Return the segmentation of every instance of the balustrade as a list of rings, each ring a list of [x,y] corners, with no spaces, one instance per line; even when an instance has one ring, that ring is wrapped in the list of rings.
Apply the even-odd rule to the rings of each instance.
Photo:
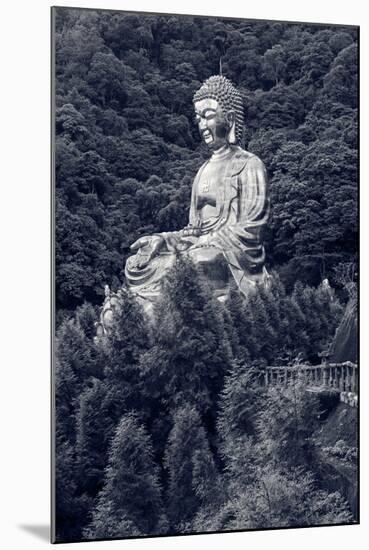
[[[265,368],[263,379],[266,386],[271,385],[282,385],[287,386],[288,384],[296,382],[297,378],[301,379],[307,387],[318,387],[333,388],[337,389],[341,392],[349,392],[356,393],[358,386],[358,369],[357,364],[349,362],[338,364],[334,364],[324,363],[316,366],[306,365],[285,366],[281,367],[269,366]]]

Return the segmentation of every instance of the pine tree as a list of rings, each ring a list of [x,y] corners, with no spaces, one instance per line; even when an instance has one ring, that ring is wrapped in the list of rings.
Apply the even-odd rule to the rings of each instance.
[[[275,355],[276,331],[279,327],[274,328],[272,325],[272,321],[264,304],[259,289],[256,292],[248,297],[247,304],[248,309],[252,311],[252,333],[255,344],[253,349],[249,349],[251,357],[254,361],[268,363],[270,364],[274,359]]]
[[[240,358],[243,352],[243,348],[240,344],[240,340],[238,332],[238,328],[239,327],[235,326],[234,319],[230,310],[229,303],[229,298],[220,308],[223,319],[224,332],[227,340],[228,340],[231,348],[231,353],[232,357],[236,358]]]
[[[108,455],[108,463],[105,476],[104,486],[98,497],[97,503],[93,511],[91,523],[85,531],[85,536],[89,538],[103,538],[122,537],[163,533],[165,525],[158,468],[154,461],[152,444],[150,436],[135,414],[129,413],[122,417],[115,432]]]
[[[142,368],[144,372],[145,383],[162,401],[164,405],[173,408],[189,402],[196,405],[202,413],[210,412],[214,414],[217,396],[222,386],[224,376],[231,366],[231,348],[224,330],[224,323],[220,307],[212,295],[210,290],[204,283],[195,266],[188,260],[179,262],[168,277],[163,294],[163,300],[157,310],[154,332],[155,345],[142,358]]]
[[[62,370],[65,367],[71,370],[76,380],[74,387],[74,393],[78,394],[85,380],[90,373],[95,371],[90,367],[93,363],[92,356],[92,350],[91,345],[81,327],[75,319],[70,319],[63,322],[58,331],[56,337],[56,356]]]
[[[116,427],[121,415],[131,410],[141,411],[144,415],[145,405],[143,398],[140,362],[142,354],[148,350],[151,344],[148,325],[142,309],[137,300],[130,293],[125,293],[122,297],[122,301],[115,310],[112,327],[104,345],[104,351],[106,358],[104,372],[107,391],[106,399],[110,417]]]
[[[288,327],[286,337],[286,347],[289,359],[289,362],[299,356],[302,357],[306,357],[309,344],[309,338],[307,332],[306,321],[306,317],[299,305],[294,296],[287,296],[283,304],[283,308]]]
[[[101,489],[103,482],[104,471],[107,460],[107,452],[111,436],[116,426],[114,416],[110,414],[109,406],[108,393],[106,383],[97,379],[93,379],[79,397],[79,407],[76,416],[76,469],[78,473],[78,488],[81,493],[86,493],[94,498]]]
[[[226,378],[219,405],[219,416],[217,424],[218,448],[222,461],[227,492],[229,496],[244,491],[249,484],[254,480],[258,456],[256,451],[257,445],[257,426],[258,414],[263,407],[265,390],[260,384],[257,370],[246,365],[235,365],[232,371]]]
[[[60,437],[65,441],[73,444],[75,441],[75,410],[77,394],[77,378],[70,365],[61,363],[57,359],[55,362],[55,374],[54,378],[55,390],[55,428]]]
[[[169,435],[164,458],[164,464],[169,478],[166,496],[167,513],[172,530],[179,532],[191,530],[191,522],[201,506],[206,507],[217,506],[222,493],[220,480],[205,431],[199,414],[193,406],[187,404],[178,409],[174,414],[173,427]]]
[[[304,286],[300,283],[296,283],[292,296],[300,308],[305,318],[305,329],[307,336],[307,341],[306,354],[309,361],[316,363],[318,359],[318,352],[322,350],[326,343],[322,334],[322,317],[318,314],[314,291],[311,287]]]
[[[263,405],[263,397],[266,390],[261,386],[260,373],[255,369],[251,368],[247,365],[242,365],[235,363],[231,371],[226,377],[223,389],[220,396],[219,411],[219,416],[217,424],[218,432],[220,439],[224,442],[229,439],[234,439],[244,434],[251,435],[255,435],[256,431],[256,423],[257,413]]]
[[[319,410],[319,400],[313,395],[306,392],[304,380],[297,374],[295,379],[291,380],[287,387],[279,386],[269,386],[263,404],[263,408],[259,411],[257,421],[257,429],[258,439],[265,455],[272,462],[279,464],[289,464],[293,466],[303,466],[311,464],[313,458],[314,444],[311,438],[313,431],[317,426]]]
[[[81,539],[81,530],[86,523],[91,502],[88,496],[79,494],[78,485],[79,480],[76,466],[74,445],[65,437],[65,433],[56,424],[55,441],[54,470],[55,473],[54,486],[55,510],[55,524],[56,540],[62,542]]]
[[[55,439],[55,456],[54,454],[55,476],[54,494],[55,502],[55,522],[56,536],[57,540],[67,539],[76,537],[79,533],[78,525],[76,525],[77,519],[77,513],[75,495],[76,485],[74,475],[73,450],[70,444],[61,437],[56,434]]]
[[[75,315],[76,321],[84,333],[86,337],[92,342],[96,334],[96,330],[95,323],[97,319],[96,313],[94,308],[89,302],[85,302],[76,309]]]
[[[253,349],[256,344],[253,339],[252,334],[252,317],[250,308],[248,308],[244,297],[239,290],[232,285],[229,297],[225,305],[226,308],[229,312],[237,335],[238,345],[237,354],[235,357],[242,362],[247,362],[250,358],[250,354],[249,349]]]

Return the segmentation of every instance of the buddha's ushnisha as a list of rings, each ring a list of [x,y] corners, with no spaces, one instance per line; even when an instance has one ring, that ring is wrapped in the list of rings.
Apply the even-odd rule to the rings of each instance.
[[[246,296],[258,285],[267,284],[269,277],[264,265],[265,255],[262,239],[262,230],[267,222],[269,211],[268,189],[266,173],[263,163],[258,157],[242,148],[243,128],[243,104],[241,95],[231,82],[223,76],[212,76],[204,82],[193,98],[196,119],[201,138],[211,152],[211,156],[200,168],[193,183],[189,222],[188,226],[180,231],[156,234],[140,238],[130,248],[137,253],[128,259],[125,270],[127,285],[140,297],[150,301],[160,294],[162,281],[168,269],[173,266],[178,255],[186,255],[202,267],[212,284],[216,295],[221,299],[226,299],[229,288],[229,276],[233,277],[242,293]]]

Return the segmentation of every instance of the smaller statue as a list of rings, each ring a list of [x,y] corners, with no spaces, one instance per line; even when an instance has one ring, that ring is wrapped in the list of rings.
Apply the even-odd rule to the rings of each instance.
[[[324,292],[326,292],[332,302],[334,299],[334,293],[332,287],[330,286],[329,279],[327,278],[325,278],[322,280],[321,287]]]
[[[109,285],[106,284],[104,287],[105,299],[103,305],[100,309],[100,314],[99,321],[95,323],[96,329],[96,333],[95,342],[99,341],[102,337],[106,336],[111,328],[113,320],[114,313],[121,302],[124,289],[120,289],[115,293],[111,292]]]

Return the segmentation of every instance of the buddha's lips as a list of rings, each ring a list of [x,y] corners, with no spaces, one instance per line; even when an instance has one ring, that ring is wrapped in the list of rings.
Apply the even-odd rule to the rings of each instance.
[[[202,132],[202,136],[204,140],[208,139],[209,138],[213,139],[212,136],[211,132],[209,130],[205,130]]]

